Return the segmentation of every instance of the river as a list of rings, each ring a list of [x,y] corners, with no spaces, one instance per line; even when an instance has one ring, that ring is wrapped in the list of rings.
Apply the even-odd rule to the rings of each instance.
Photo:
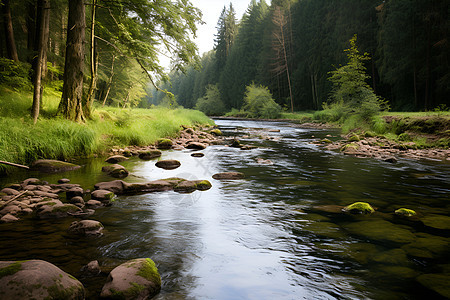
[[[82,281],[87,290],[87,299],[96,299],[110,269],[130,259],[148,257],[154,260],[162,276],[162,290],[154,299],[426,299],[446,299],[426,282],[449,279],[450,269],[449,258],[450,241],[448,225],[450,218],[450,163],[401,159],[396,164],[370,159],[355,158],[326,150],[310,142],[326,137],[337,140],[339,131],[297,128],[289,123],[217,120],[216,123],[226,136],[237,136],[243,143],[259,147],[247,151],[224,146],[211,146],[203,150],[204,158],[191,157],[192,150],[164,151],[162,159],[179,159],[181,167],[171,171],[155,168],[155,161],[144,161],[134,158],[122,163],[132,174],[126,181],[147,181],[171,177],[210,180],[213,186],[210,190],[184,194],[166,192],[118,197],[112,206],[99,209],[91,218],[100,221],[106,228],[102,238],[75,238],[65,233],[74,218],[51,220],[25,219],[17,223],[0,225],[0,260],[42,259],[53,263]],[[90,189],[98,182],[112,179],[101,173],[103,158],[83,162],[84,168],[68,173],[39,176],[53,184],[60,178],[65,177]],[[358,201],[368,202],[378,210],[374,215],[351,216],[326,210],[331,205],[347,205]],[[420,217],[430,219],[429,226],[393,216],[393,212],[400,207],[415,209]],[[79,269],[92,260],[98,260],[105,273],[96,277],[85,276]],[[212,179],[214,173],[238,170],[246,175],[245,180],[219,181]],[[0,186],[38,174],[19,172],[12,177],[0,180]],[[257,158],[273,161],[273,165],[259,164]]]

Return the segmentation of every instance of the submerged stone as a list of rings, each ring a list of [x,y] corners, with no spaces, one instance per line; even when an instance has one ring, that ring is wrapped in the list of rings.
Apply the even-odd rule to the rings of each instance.
[[[354,203],[349,205],[344,208],[343,211],[355,214],[371,214],[375,211],[370,204],[369,204],[365,202],[356,202]]]
[[[221,173],[218,173],[213,175],[212,178],[218,180],[231,180],[242,179],[245,177],[244,173],[238,172],[225,172]]]
[[[405,251],[401,249],[397,248],[395,249],[394,249],[375,254],[371,259],[372,261],[384,264],[401,265],[407,265],[409,262]]]
[[[431,259],[437,256],[445,256],[450,248],[450,239],[425,233],[419,233],[416,240],[409,244],[403,246],[402,249],[410,256],[422,258],[427,258]]]
[[[339,226],[333,223],[329,222],[313,222],[308,224],[303,227],[303,230],[309,231],[316,235],[321,236],[328,238],[337,239],[345,238],[346,236],[342,231]]]
[[[30,260],[28,261],[6,261],[0,262],[0,294],[3,299],[13,300],[32,299],[40,300],[49,299],[84,299],[85,294],[83,285],[76,279],[51,263],[40,260]]]
[[[421,284],[427,288],[428,288],[436,292],[446,298],[450,298],[450,274],[446,273],[442,273],[444,274],[424,274],[417,277],[416,280]]]
[[[68,230],[71,233],[84,236],[99,236],[103,235],[102,230],[103,232],[104,227],[100,222],[93,220],[82,220],[80,221],[76,221],[72,222]]]
[[[399,244],[405,244],[413,242],[416,238],[414,234],[409,230],[405,229],[401,226],[395,225],[387,221],[375,219],[376,220],[370,220],[351,223],[344,225],[344,227],[349,233],[375,241],[386,243]]]
[[[100,297],[108,299],[150,299],[160,291],[161,287],[161,278],[154,262],[148,258],[140,258],[132,260],[120,265],[111,271],[106,283],[103,287]]]
[[[437,229],[446,230],[450,230],[450,218],[449,216],[439,215],[430,215],[421,219],[421,220],[426,226]]]

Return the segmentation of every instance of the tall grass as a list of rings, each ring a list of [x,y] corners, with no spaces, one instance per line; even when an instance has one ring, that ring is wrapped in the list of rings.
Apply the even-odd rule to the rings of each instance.
[[[45,93],[43,100],[41,114],[37,124],[33,125],[30,115],[30,108],[33,101],[29,91],[12,91],[0,86],[0,160],[24,164],[28,164],[40,158],[65,160],[77,157],[87,157],[95,153],[101,153],[116,145],[121,146],[133,145],[142,146],[152,144],[158,139],[164,137],[175,137],[180,130],[181,126],[213,125],[213,121],[200,112],[195,110],[159,108],[149,109],[136,109],[104,108],[94,110],[93,119],[83,124],[76,123],[55,117],[60,97],[60,93],[50,90]],[[0,173],[5,172],[7,167],[0,165]]]

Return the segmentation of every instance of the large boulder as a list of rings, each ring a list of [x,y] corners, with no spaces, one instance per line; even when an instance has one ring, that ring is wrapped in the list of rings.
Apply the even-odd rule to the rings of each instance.
[[[55,160],[37,160],[31,164],[30,169],[33,170],[41,172],[50,173],[56,173],[69,171],[77,169],[81,167],[81,166],[66,162]]]
[[[181,164],[179,161],[175,160],[161,160],[156,163],[156,166],[163,169],[170,170],[178,168]]]
[[[218,173],[213,175],[212,178],[218,180],[231,180],[242,179],[246,176],[243,173],[239,172],[225,172],[221,173]]]
[[[161,290],[161,279],[155,264],[150,258],[139,258],[127,262],[117,267],[111,271],[108,277],[107,282],[103,287],[100,297],[108,299],[149,299],[156,295]]]
[[[97,200],[103,202],[110,202],[114,197],[115,196],[113,192],[108,190],[96,190],[91,193],[91,197],[93,200]]]
[[[102,171],[107,173],[109,175],[116,178],[124,178],[128,176],[129,174],[128,170],[126,170],[126,168],[118,164],[113,164],[111,165],[102,167]]]
[[[86,236],[99,236],[103,235],[102,230],[103,232],[104,227],[100,222],[93,220],[83,220],[79,221],[76,221],[72,222],[68,230],[68,232],[79,235]]]
[[[83,285],[76,279],[51,263],[40,260],[30,260],[28,261],[6,261],[0,262],[0,294],[2,299],[14,300],[31,299],[41,300],[46,299],[84,299],[85,293]]]

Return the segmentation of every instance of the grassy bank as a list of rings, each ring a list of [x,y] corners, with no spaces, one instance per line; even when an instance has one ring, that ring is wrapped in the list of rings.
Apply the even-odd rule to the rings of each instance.
[[[105,152],[113,146],[122,146],[133,145],[142,146],[152,144],[160,137],[175,137],[181,125],[190,126],[201,124],[213,124],[211,120],[202,113],[194,110],[178,109],[172,110],[164,108],[144,109],[96,108],[93,114],[93,119],[84,124],[78,124],[59,118],[54,118],[60,97],[60,93],[49,91],[44,94],[41,116],[36,125],[33,125],[29,116],[32,100],[30,93],[13,91],[0,87],[0,160],[12,162],[26,165],[35,160],[41,158],[67,160],[76,157],[87,157],[93,154]],[[6,166],[0,164],[0,172],[5,172]]]

